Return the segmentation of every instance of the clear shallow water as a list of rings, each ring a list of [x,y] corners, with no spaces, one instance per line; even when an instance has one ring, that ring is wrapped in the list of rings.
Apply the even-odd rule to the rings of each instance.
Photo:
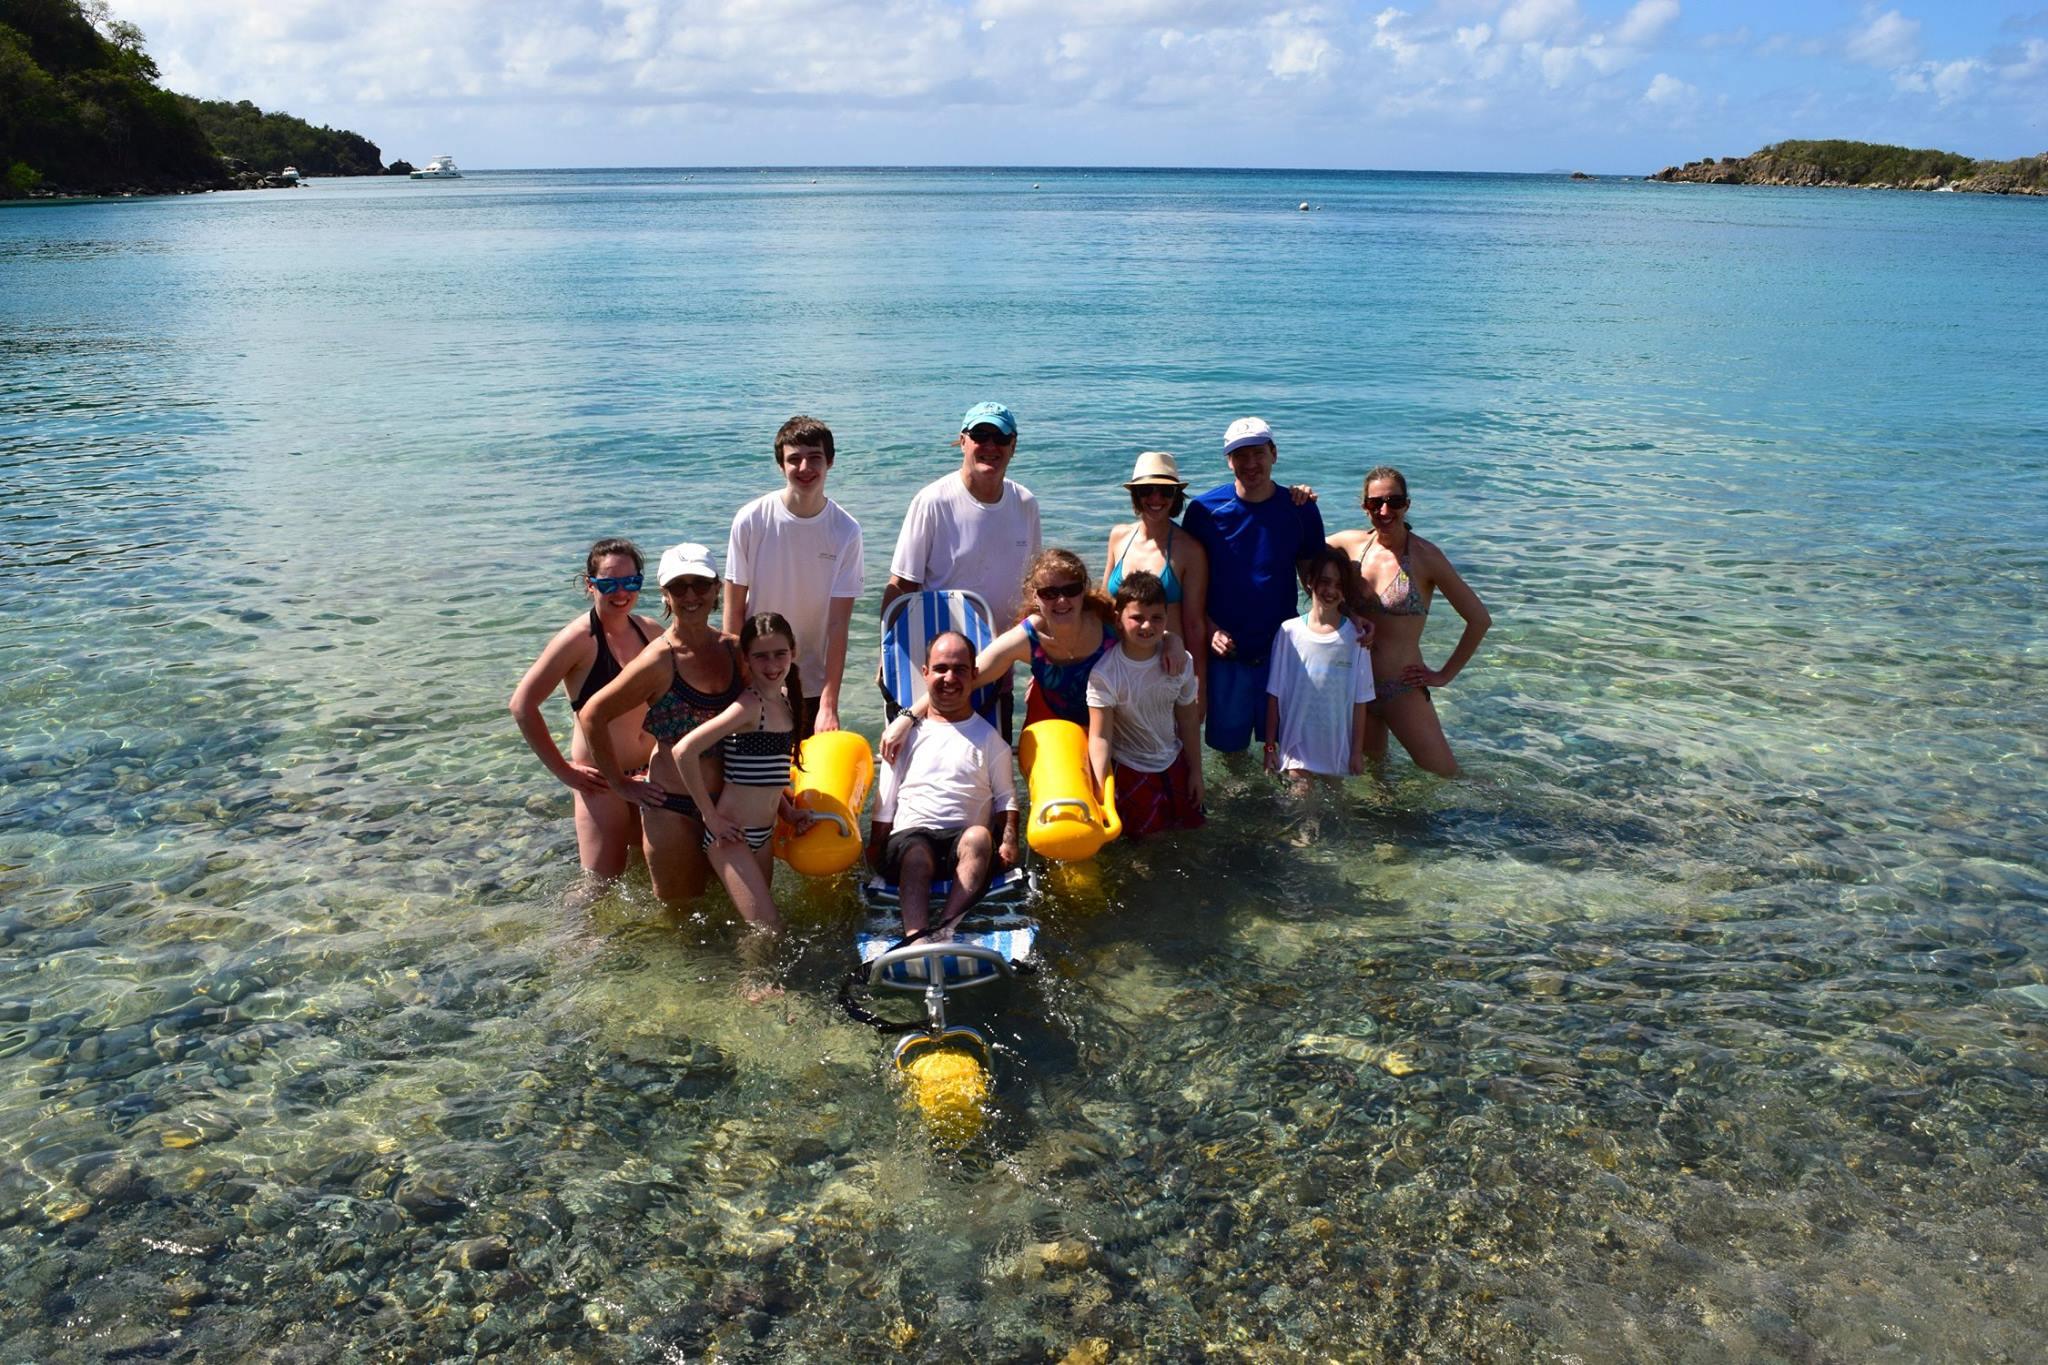
[[[1451,176],[1045,172],[632,172],[474,176],[458,185],[327,181],[305,192],[8,209],[0,228],[0,1345],[11,1358],[89,1358],[129,1351],[656,1356],[1045,1359],[1101,1341],[1119,1358],[2036,1359],[2043,1350],[2048,1045],[2043,640],[2047,218],[2029,201]],[[1449,548],[1498,619],[1476,664],[1439,698],[1469,779],[1356,787],[1304,814],[1250,775],[1211,763],[1217,818],[1203,838],[1112,853],[1053,893],[1050,970],[978,1017],[1006,1046],[996,1122],[969,1152],[935,1157],[886,1089],[881,1047],[833,1005],[853,911],[844,887],[796,886],[778,1005],[743,1007],[727,930],[669,919],[637,885],[585,912],[563,908],[576,862],[565,806],[502,712],[516,674],[577,603],[570,577],[596,534],[719,541],[736,502],[774,484],[766,441],[790,411],[823,415],[841,438],[833,493],[864,522],[877,585],[909,490],[948,465],[943,441],[966,402],[992,393],[1015,405],[1049,537],[1097,558],[1134,452],[1162,446],[1221,479],[1217,433],[1249,409],[1281,433],[1282,475],[1318,485],[1332,524],[1353,524],[1357,477],[1383,459],[1409,470],[1417,525]]]

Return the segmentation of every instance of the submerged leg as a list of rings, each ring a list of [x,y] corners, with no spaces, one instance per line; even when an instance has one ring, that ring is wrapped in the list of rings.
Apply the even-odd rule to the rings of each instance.
[[[630,850],[641,834],[636,805],[611,794],[592,795],[579,792],[574,795],[574,816],[581,866],[594,878],[604,881],[614,880],[625,872]]]
[[[749,925],[764,929],[780,929],[780,920],[772,899],[770,884],[755,857],[755,852],[744,844],[714,843],[709,851],[710,864],[718,873],[736,908]]]
[[[703,830],[698,821],[668,810],[643,809],[642,818],[645,854],[654,891],[657,897],[671,906],[685,905],[703,894],[710,868],[701,845]]]
[[[1416,689],[1390,699],[1383,706],[1381,718],[1385,726],[1402,744],[1418,767],[1442,777],[1457,776],[1458,767],[1443,732],[1431,699],[1423,689]],[[1368,752],[1372,740],[1368,733]]]

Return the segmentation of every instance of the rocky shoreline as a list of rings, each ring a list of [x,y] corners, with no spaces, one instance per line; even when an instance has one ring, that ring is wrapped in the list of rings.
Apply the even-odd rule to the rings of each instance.
[[[216,179],[144,183],[95,189],[45,184],[28,191],[22,198],[34,201],[60,201],[177,196],[229,191],[303,188],[311,178],[288,179],[280,174],[257,170],[234,158],[222,158],[222,172]],[[406,176],[413,169],[408,163],[398,162],[378,174],[385,176]],[[318,178],[355,178],[349,176],[327,175]]]
[[[2048,153],[2009,162],[1961,162],[1954,169],[1904,177],[1864,178],[1815,158],[1780,154],[1777,149],[1767,149],[1749,156],[1712,158],[1665,168],[1646,178],[1655,182],[1707,184],[1881,189],[2040,196],[2048,193]]]

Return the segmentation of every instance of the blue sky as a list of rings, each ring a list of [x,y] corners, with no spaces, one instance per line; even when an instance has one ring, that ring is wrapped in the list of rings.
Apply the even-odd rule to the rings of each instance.
[[[115,15],[139,23],[170,85],[201,97],[244,98],[368,135],[392,158],[451,152],[470,167],[756,164],[1026,164],[1344,167],[1640,173],[1708,154],[1739,154],[1784,137],[1845,137],[2008,157],[2048,150],[2048,3],[1706,3],[1702,0],[1472,0],[1362,5],[1258,0],[262,0],[114,0]]]

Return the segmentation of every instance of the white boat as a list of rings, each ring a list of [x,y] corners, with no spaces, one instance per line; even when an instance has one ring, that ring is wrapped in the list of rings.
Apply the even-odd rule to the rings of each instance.
[[[451,155],[444,154],[435,157],[424,167],[413,170],[409,177],[414,180],[463,178]]]
[[[280,178],[294,185],[298,184],[301,179],[300,173],[295,167],[287,166],[280,173]]]

